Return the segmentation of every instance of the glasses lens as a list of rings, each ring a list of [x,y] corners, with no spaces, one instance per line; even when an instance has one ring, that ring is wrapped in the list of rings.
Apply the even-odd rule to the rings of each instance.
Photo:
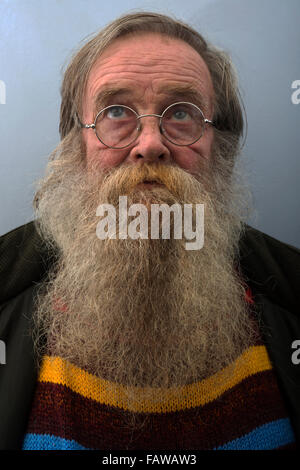
[[[121,148],[127,146],[136,139],[138,132],[138,123],[136,115],[133,110],[125,106],[117,105],[113,105],[104,109],[97,117],[95,130],[98,138],[107,146],[115,148]]]
[[[204,128],[204,118],[202,113],[195,105],[188,103],[176,103],[168,108],[163,115],[162,124],[163,131],[168,140],[178,145],[189,145],[195,142],[202,136]]]

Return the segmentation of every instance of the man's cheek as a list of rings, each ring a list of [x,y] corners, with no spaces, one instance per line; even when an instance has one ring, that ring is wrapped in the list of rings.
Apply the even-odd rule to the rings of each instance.
[[[183,153],[178,155],[175,159],[176,164],[193,175],[197,176],[205,171],[209,168],[209,159],[204,157],[198,152],[194,151],[185,154]]]
[[[124,163],[126,159],[126,154],[124,151],[109,149],[110,148],[101,149],[97,148],[87,154],[87,161],[89,166],[98,168],[102,170],[109,169],[116,167]]]

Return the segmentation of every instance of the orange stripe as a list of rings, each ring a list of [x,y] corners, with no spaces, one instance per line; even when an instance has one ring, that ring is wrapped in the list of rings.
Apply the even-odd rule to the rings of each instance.
[[[58,357],[45,356],[40,373],[39,381],[60,384],[85,397],[107,405],[137,412],[149,412],[156,413],[175,411],[201,406],[211,402],[249,376],[272,368],[265,346],[253,346],[248,349],[230,366],[202,381],[182,387],[164,389],[138,388],[140,401],[129,403],[126,394],[126,387],[97,377]]]

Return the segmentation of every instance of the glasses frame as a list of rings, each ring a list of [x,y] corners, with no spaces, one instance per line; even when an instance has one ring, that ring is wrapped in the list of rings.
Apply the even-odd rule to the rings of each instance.
[[[209,124],[215,126],[213,122],[205,117],[203,113],[200,108],[196,105],[189,102],[182,101],[173,103],[166,108],[161,115],[155,114],[144,114],[140,115],[133,109],[125,105],[115,104],[107,106],[98,112],[95,118],[94,123],[88,124],[83,124],[80,120],[78,114],[77,117],[80,124],[81,128],[89,129],[93,129],[98,140],[104,145],[109,148],[116,149],[122,149],[130,146],[138,137],[141,130],[141,124],[140,119],[146,117],[155,117],[159,118],[159,128],[162,135],[170,142],[175,145],[180,146],[188,146],[192,145],[198,141],[203,135],[206,129],[205,124]],[[124,146],[119,147],[107,145],[98,135],[96,129],[96,123],[99,116],[108,109],[112,108],[119,106],[128,109],[134,113],[138,122],[137,133],[136,137],[129,143]],[[200,113],[204,121],[204,125],[200,136],[189,144],[179,144],[170,140],[166,134],[164,129],[162,120],[167,111],[172,107],[180,104],[185,104],[190,105],[196,108]]]

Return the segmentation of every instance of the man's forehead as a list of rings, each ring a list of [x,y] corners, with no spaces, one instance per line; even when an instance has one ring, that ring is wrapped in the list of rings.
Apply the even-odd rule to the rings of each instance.
[[[127,94],[128,98],[132,95],[138,96],[139,91],[143,94],[143,89],[150,88],[155,94],[186,98],[197,101],[197,105],[204,105],[207,109],[211,103],[213,95],[213,90],[211,78],[208,68],[201,56],[189,45],[181,40],[170,38],[166,39],[161,35],[151,33],[137,37],[121,38],[115,41],[99,56],[90,73],[86,91],[91,105],[97,109],[106,99]]]

